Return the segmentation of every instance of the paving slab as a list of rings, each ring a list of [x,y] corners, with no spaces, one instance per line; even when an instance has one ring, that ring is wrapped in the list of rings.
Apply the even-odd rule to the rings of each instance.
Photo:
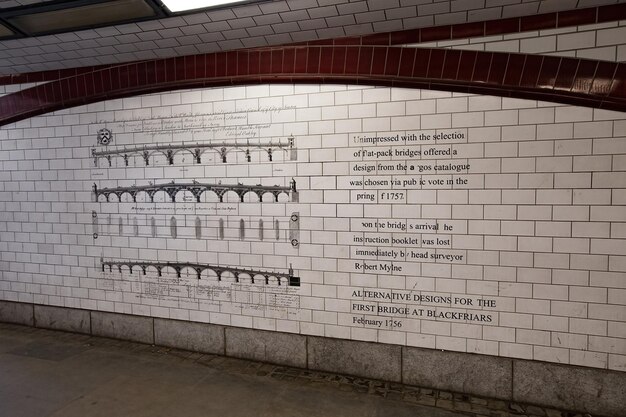
[[[576,413],[570,413],[522,404],[362,377],[298,368],[120,340],[0,323],[0,342],[9,341],[10,349],[0,349],[0,416],[23,417],[101,417],[117,416],[134,417],[209,416],[232,417],[318,417],[322,416],[345,417],[485,417],[517,417],[521,416],[552,417],[577,417]]]

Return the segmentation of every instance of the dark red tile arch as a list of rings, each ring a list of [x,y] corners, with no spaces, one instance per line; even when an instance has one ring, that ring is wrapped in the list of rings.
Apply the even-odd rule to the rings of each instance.
[[[284,47],[207,54],[127,64],[81,73],[17,92],[0,98],[0,124],[6,124],[52,111],[109,99],[128,97],[146,93],[197,87],[244,85],[264,83],[332,83],[403,87],[452,91],[541,100],[621,111],[626,111],[626,64],[561,57],[504,53],[421,48],[405,48],[388,46],[288,46]]]

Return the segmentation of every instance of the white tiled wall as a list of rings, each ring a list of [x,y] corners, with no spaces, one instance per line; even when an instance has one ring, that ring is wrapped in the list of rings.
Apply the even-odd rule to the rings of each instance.
[[[345,86],[265,85],[206,90],[181,91],[103,102],[29,119],[0,129],[0,298],[343,338],[541,360],[626,371],[626,114],[523,100],[430,91]],[[154,200],[95,202],[92,188],[187,182],[287,186],[293,177],[297,184],[297,199],[282,197],[276,202],[247,195],[242,203],[232,194],[222,203],[208,193],[199,204],[181,194],[173,204],[161,193]],[[101,128],[113,131],[112,149],[185,142],[238,144],[279,143],[294,135],[295,161],[289,152],[275,151],[271,162],[264,151],[254,150],[248,163],[242,150],[229,153],[225,164],[215,152],[207,152],[199,165],[187,154],[177,154],[171,166],[164,157],[151,158],[147,167],[142,158],[112,158],[111,167],[102,158],[96,167],[90,154]],[[159,278],[154,271],[101,271],[100,258],[168,262],[192,262],[286,273],[290,265],[302,283],[300,287],[223,279],[184,270],[179,278],[169,269]],[[294,231],[290,215],[297,214],[300,228]]]
[[[442,47],[454,49],[520,53],[539,54],[622,62],[626,62],[626,20],[606,23],[527,32],[504,35],[424,43],[413,45],[417,47]]]

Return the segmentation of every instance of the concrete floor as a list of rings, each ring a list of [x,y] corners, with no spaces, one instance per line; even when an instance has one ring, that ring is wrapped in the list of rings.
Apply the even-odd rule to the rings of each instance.
[[[13,417],[74,416],[78,417],[115,416],[131,417],[148,416],[218,416],[222,417],[287,416],[354,416],[433,417],[534,415],[541,416],[561,416],[560,412],[449,393],[358,378],[284,367],[211,355],[206,355],[122,341],[45,330],[0,323],[0,416]]]

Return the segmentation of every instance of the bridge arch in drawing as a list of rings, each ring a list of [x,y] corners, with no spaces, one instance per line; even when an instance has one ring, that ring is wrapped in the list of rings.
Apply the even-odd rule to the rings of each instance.
[[[282,186],[247,185],[239,183],[235,184],[207,183],[202,183],[195,181],[191,183],[177,183],[173,182],[161,184],[151,184],[139,186],[100,188],[95,183],[92,188],[96,203],[97,202],[116,202],[111,200],[111,196],[117,196],[117,202],[121,202],[124,195],[129,195],[133,202],[137,202],[137,198],[140,193],[146,193],[151,203],[155,201],[155,195],[159,192],[163,192],[169,196],[171,202],[175,202],[177,194],[184,191],[191,193],[197,202],[201,202],[202,195],[206,192],[211,192],[218,196],[219,202],[224,202],[224,198],[227,193],[232,192],[236,194],[241,202],[244,202],[245,196],[250,193],[254,194],[258,197],[259,201],[263,201],[263,196],[268,193],[272,194],[274,202],[278,202],[279,196],[284,193],[291,201],[297,201],[298,190],[297,192],[295,179],[292,179],[289,186]]]
[[[159,262],[124,260],[106,260],[101,257],[101,271],[117,272],[122,273],[127,269],[129,274],[140,273],[146,276],[149,271],[154,270],[158,276],[162,276],[164,272],[168,271],[174,272],[179,279],[185,271],[190,272],[196,276],[198,280],[208,276],[205,272],[210,271],[217,277],[217,282],[222,281],[226,274],[233,276],[236,283],[240,283],[241,280],[248,281],[252,284],[272,285],[274,283],[279,286],[300,286],[300,278],[295,276],[292,268],[290,267],[287,272],[277,272],[217,265],[185,262]]]
[[[228,155],[237,152],[242,152],[247,162],[252,162],[252,151],[266,153],[268,161],[273,161],[274,154],[278,151],[291,155],[288,159],[295,160],[296,156],[293,135],[284,140],[253,143],[228,142],[214,143],[189,143],[149,145],[130,147],[125,146],[116,148],[109,148],[102,150],[92,148],[91,153],[95,166],[99,166],[100,159],[106,160],[111,167],[114,157],[122,158],[125,166],[129,166],[131,158],[140,157],[146,166],[152,165],[156,156],[163,156],[169,165],[175,165],[175,155],[188,154],[196,164],[201,164],[203,155],[208,152],[213,152],[222,163],[228,162]]]

